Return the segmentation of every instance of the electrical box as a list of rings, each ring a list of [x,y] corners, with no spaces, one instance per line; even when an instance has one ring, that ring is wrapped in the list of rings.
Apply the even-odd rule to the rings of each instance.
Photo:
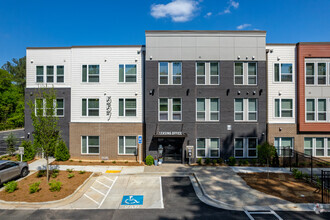
[[[194,158],[194,149],[193,151],[194,147],[195,146],[186,146],[186,158]]]

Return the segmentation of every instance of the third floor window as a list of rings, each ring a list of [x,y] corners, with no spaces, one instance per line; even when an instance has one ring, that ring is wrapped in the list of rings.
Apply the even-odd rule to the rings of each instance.
[[[257,63],[253,62],[235,62],[234,67],[234,84],[237,85],[257,85]]]
[[[137,72],[136,65],[134,64],[129,64],[123,65],[125,64],[120,64],[119,67],[119,82],[137,82]]]
[[[220,79],[219,74],[220,76],[219,63],[217,62],[197,62],[196,65],[196,85],[218,85],[220,81]]]
[[[180,62],[160,62],[159,65],[159,85],[181,85],[182,83],[182,63]]]
[[[99,82],[100,74],[100,70],[99,65],[82,65],[82,82]]]

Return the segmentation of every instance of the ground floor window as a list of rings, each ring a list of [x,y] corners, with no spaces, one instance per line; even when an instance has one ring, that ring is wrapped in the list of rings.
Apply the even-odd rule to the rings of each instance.
[[[99,136],[82,136],[82,140],[81,144],[82,146],[81,150],[82,154],[99,154],[100,152],[100,147]]]
[[[118,145],[118,152],[119,154],[136,155],[137,151],[137,145],[136,136],[119,136]]]
[[[292,157],[293,153],[293,142],[294,138],[290,137],[275,137],[275,139],[274,144],[278,155],[281,156],[287,157],[291,155]]]
[[[220,155],[220,139],[218,138],[197,138],[196,143],[196,152],[197,158],[218,158]]]
[[[306,137],[305,139],[304,137],[304,152],[306,155],[310,155],[318,157],[330,156],[330,138],[317,137],[317,138],[310,137]]]
[[[243,138],[235,138],[234,145],[234,154],[236,158],[256,158],[257,156],[257,146],[258,142],[257,138],[251,137],[245,137]]]

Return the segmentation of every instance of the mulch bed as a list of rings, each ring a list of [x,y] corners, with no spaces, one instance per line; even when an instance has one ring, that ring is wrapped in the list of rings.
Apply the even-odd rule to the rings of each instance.
[[[6,157],[2,157],[1,160],[6,160],[17,161],[21,161],[16,159],[18,158],[15,156],[4,156]],[[36,158],[32,160],[27,162],[29,164],[37,160]]]
[[[58,192],[50,192],[46,177],[37,177],[37,172],[25,178],[18,182],[18,189],[12,193],[5,192],[5,190],[0,191],[0,200],[22,202],[43,202],[50,201],[59,200],[68,196],[74,192],[91,174],[91,172],[86,172],[83,174],[79,174],[78,170],[72,172],[75,176],[70,179],[68,177],[69,172],[65,171],[59,171],[59,175],[55,178],[50,177],[50,181],[54,180],[62,182],[62,189]],[[41,182],[39,186],[41,189],[40,191],[32,194],[29,193],[29,185],[36,182]]]
[[[308,203],[321,202],[321,193],[316,192],[316,187],[309,183],[303,180],[298,180],[294,178],[291,174],[273,173],[269,173],[269,179],[267,178],[268,174],[266,173],[238,173],[239,176],[244,179],[247,184],[252,188],[273,196],[279,197],[288,201],[295,203]]]
[[[142,166],[146,165],[142,162],[141,164],[138,162],[120,162],[116,161],[115,163],[108,161],[104,161],[104,163],[103,163],[100,161],[73,161],[67,160],[69,161],[54,161],[50,164],[53,165],[73,165],[88,166],[93,165],[110,166]]]

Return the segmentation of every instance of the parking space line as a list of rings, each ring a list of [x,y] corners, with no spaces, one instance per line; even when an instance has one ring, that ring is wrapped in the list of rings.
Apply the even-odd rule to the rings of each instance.
[[[163,198],[162,187],[162,183],[161,176],[159,177],[160,183],[160,189],[161,203],[161,208],[164,208]]]
[[[106,194],[101,202],[98,207],[99,209],[101,207],[107,197],[110,192],[118,177],[117,175],[116,177],[112,184],[108,190]]]
[[[87,195],[85,193],[84,196],[85,196],[90,199],[90,200],[94,202],[98,205],[99,205],[99,203]]]
[[[95,181],[102,185],[108,188],[111,188],[109,186],[103,183],[98,180]]]
[[[105,176],[102,176],[107,179],[108,179],[108,180],[113,182],[115,180],[110,179]]]
[[[94,190],[104,196],[106,195],[103,193],[91,186],[90,188]]]

